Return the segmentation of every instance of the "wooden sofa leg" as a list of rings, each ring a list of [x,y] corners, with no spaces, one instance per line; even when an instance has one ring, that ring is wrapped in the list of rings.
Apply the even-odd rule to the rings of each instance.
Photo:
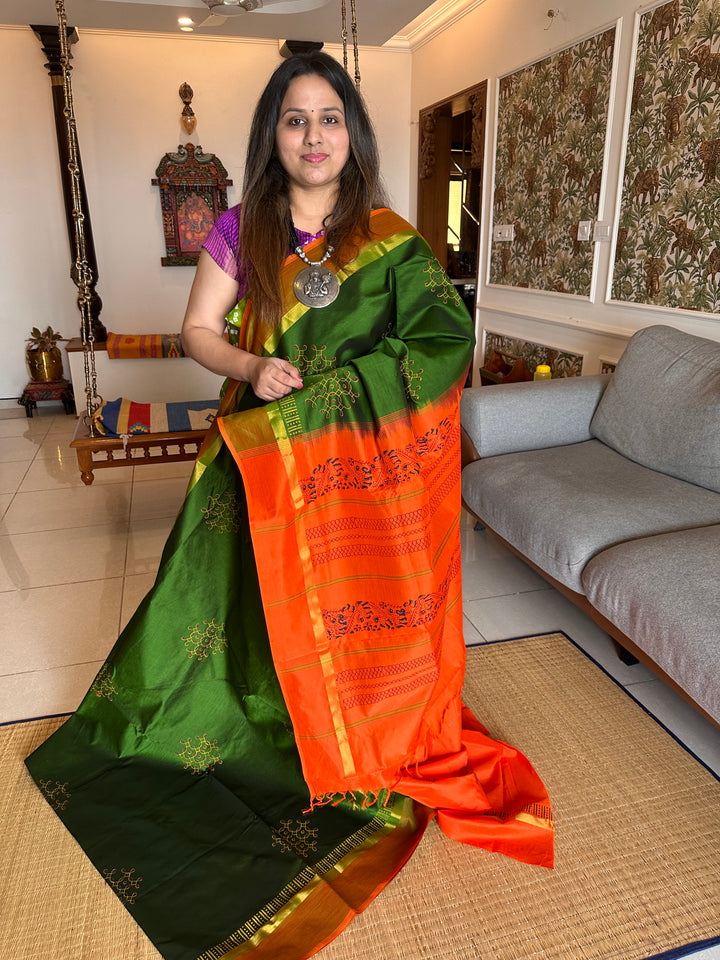
[[[626,665],[631,666],[638,664],[639,660],[616,640],[613,640],[619,659]]]

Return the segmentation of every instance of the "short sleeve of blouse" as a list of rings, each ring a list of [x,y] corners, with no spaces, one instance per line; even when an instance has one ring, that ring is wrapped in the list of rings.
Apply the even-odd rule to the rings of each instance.
[[[221,269],[235,280],[241,281],[241,274],[238,261],[239,227],[239,206],[235,206],[226,211],[218,217],[202,245]]]

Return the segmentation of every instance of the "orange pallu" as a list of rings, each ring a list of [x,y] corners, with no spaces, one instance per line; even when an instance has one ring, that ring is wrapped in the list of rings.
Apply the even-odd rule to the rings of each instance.
[[[302,264],[295,255],[286,260],[282,278],[288,308],[278,329],[265,328],[245,302],[229,317],[234,341],[254,353],[286,357],[299,368],[304,388],[277,402],[246,410],[245,386],[231,381],[195,475],[224,439],[241,471],[247,498],[253,545],[273,659],[291,720],[312,805],[334,803],[360,792],[372,803],[384,791],[397,791],[437,811],[439,825],[451,837],[532,863],[553,866],[553,828],[547,791],[527,759],[511,747],[494,740],[461,703],[465,656],[462,626],[460,547],[460,455],[459,398],[474,344],[472,322],[454,287],[422,238],[394,213],[383,209],[372,214],[372,240],[359,242],[356,257],[337,272],[341,290],[336,302],[322,309],[305,307],[292,295],[292,283]],[[319,259],[321,246],[307,248],[311,259]]]

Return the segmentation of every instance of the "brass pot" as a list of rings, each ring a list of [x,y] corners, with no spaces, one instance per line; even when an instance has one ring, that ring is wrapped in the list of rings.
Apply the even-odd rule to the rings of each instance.
[[[61,351],[57,346],[48,351],[27,348],[26,353],[26,364],[32,381],[39,382],[48,382],[63,379],[63,361]]]

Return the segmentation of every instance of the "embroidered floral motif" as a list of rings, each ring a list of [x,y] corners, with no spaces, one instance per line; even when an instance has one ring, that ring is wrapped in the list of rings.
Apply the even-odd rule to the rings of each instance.
[[[454,556],[445,577],[436,592],[421,595],[397,605],[383,601],[362,600],[347,604],[335,610],[323,609],[322,614],[324,625],[329,638],[334,641],[346,635],[360,631],[374,631],[394,630],[432,623],[446,600],[450,584],[459,571],[459,556]]]
[[[112,870],[108,868],[103,870],[103,875],[106,881],[112,888],[123,904],[129,905],[135,902],[143,877],[135,877],[135,868],[113,868]],[[115,875],[119,869],[119,876]]]
[[[112,668],[109,664],[105,664],[101,669],[91,687],[97,698],[106,698],[111,701],[113,696],[118,693],[112,682]]]
[[[182,740],[183,752],[176,752],[177,756],[183,761],[184,769],[189,770],[194,774],[208,773],[223,762],[217,746],[217,740],[210,741],[204,736]]]
[[[370,461],[335,457],[316,467],[310,476],[301,479],[301,486],[306,503],[311,503],[338,489],[381,489],[398,486],[418,476],[421,472],[423,459],[443,452],[447,445],[457,440],[460,430],[448,419],[444,419],[439,425],[418,438],[416,442],[405,447],[384,451]]]
[[[446,499],[457,483],[460,473],[459,465],[453,465],[442,481],[434,489],[428,482],[428,489],[432,489],[430,501],[414,510],[401,514],[383,518],[349,516],[337,517],[316,526],[308,527],[305,534],[312,550],[317,542],[319,550],[329,543],[337,541],[344,537],[354,539],[363,534],[376,533],[394,539],[400,536],[406,536],[406,531],[414,525],[425,522],[428,516],[432,515],[439,504]],[[394,533],[395,529],[401,532]]]
[[[400,359],[401,371],[405,385],[405,392],[406,396],[409,400],[418,401],[420,396],[418,388],[422,381],[422,376],[423,370],[422,368],[416,372],[412,369],[414,365],[414,361],[405,356]]]
[[[431,291],[436,293],[439,298],[446,304],[450,301],[460,305],[462,301],[455,287],[449,279],[444,269],[440,263],[436,258],[431,258],[424,269],[424,273],[429,277],[424,286]]]
[[[203,625],[198,624],[188,628],[190,632],[188,636],[183,637],[189,658],[195,657],[199,660],[203,660],[212,654],[221,653],[227,646],[227,640],[225,630],[225,624],[217,624],[214,619],[209,622],[205,621]]]
[[[233,532],[239,532],[241,525],[242,509],[240,501],[234,491],[228,490],[215,495],[209,495],[207,507],[201,508],[206,523],[209,529],[222,533]]]
[[[280,827],[272,829],[272,845],[280,847],[283,852],[294,854],[304,859],[309,853],[317,850],[317,843],[318,829],[309,825],[306,820],[289,820],[280,820]]]
[[[334,362],[334,358],[329,360],[325,354],[327,347],[326,345],[318,346],[312,343],[311,345],[293,346],[293,352],[294,356],[285,358],[296,367],[302,377],[320,374],[332,368]],[[308,356],[308,351],[312,351],[312,355]]]
[[[395,327],[393,320],[389,320],[388,324],[386,329],[381,336],[380,339],[383,340],[392,335],[393,335]]]
[[[39,781],[40,789],[43,795],[52,808],[57,811],[65,809],[72,795],[68,792],[68,783],[61,783],[57,781],[45,780]]]
[[[359,395],[354,389],[353,384],[358,382],[358,378],[354,376],[348,371],[343,371],[339,373],[335,372],[324,377],[309,387],[309,395],[305,401],[313,406],[324,408],[326,419],[330,418],[333,412],[336,412],[342,417]]]

